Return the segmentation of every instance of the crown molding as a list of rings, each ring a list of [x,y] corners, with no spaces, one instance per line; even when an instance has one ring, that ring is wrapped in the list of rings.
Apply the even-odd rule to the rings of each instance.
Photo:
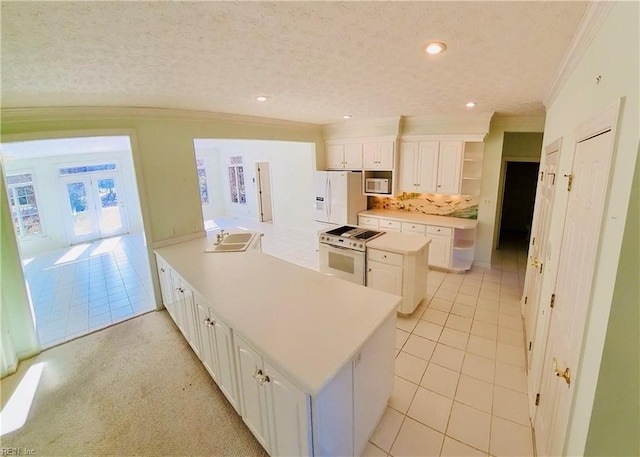
[[[146,107],[104,107],[100,106],[90,107],[74,106],[70,107],[41,107],[5,108],[1,110],[1,123],[40,122],[67,120],[83,120],[92,119],[96,120],[153,119],[158,120],[165,119],[195,121],[209,121],[228,122],[236,124],[267,126],[292,128],[304,130],[313,130],[320,131],[321,125],[253,116],[192,110]]]
[[[584,55],[615,3],[614,1],[591,1],[588,5],[581,22],[573,37],[543,102],[547,110],[554,101],[562,89],[572,73]]]

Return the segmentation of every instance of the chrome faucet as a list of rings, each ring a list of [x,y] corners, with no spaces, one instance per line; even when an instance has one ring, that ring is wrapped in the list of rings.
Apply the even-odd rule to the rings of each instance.
[[[226,234],[222,228],[219,233],[216,236],[216,240],[215,244],[217,245],[221,243],[223,240],[228,234],[227,232]]]

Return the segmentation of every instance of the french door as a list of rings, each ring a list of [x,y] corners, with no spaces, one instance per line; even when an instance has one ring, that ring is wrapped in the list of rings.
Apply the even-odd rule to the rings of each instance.
[[[74,244],[124,233],[128,232],[128,227],[124,203],[117,173],[109,172],[66,176],[61,178],[64,186],[64,196],[66,200],[68,237],[70,244]]]

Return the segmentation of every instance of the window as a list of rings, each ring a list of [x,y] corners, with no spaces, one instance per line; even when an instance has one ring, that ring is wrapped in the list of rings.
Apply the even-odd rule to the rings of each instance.
[[[31,173],[24,173],[15,175],[7,176],[7,184],[12,216],[13,221],[17,236],[20,237],[42,233],[42,229],[36,199],[33,181]]]
[[[246,197],[244,176],[244,172],[242,164],[242,156],[230,157],[229,162],[228,171],[231,197],[231,201],[234,203],[246,204]]]
[[[208,204],[210,203],[209,199],[207,182],[206,173],[206,164],[204,159],[196,159],[197,170],[197,174],[199,186],[201,200],[201,204]]]

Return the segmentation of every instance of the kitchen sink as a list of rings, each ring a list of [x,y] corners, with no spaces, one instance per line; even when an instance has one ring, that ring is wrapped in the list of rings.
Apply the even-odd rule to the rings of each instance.
[[[251,233],[237,233],[235,234],[230,234],[226,236],[223,240],[221,244],[226,244],[245,243],[249,241],[252,237],[254,235]]]
[[[214,245],[211,249],[211,252],[239,252],[244,251],[248,248],[248,243],[230,243],[224,242],[218,245]]]

